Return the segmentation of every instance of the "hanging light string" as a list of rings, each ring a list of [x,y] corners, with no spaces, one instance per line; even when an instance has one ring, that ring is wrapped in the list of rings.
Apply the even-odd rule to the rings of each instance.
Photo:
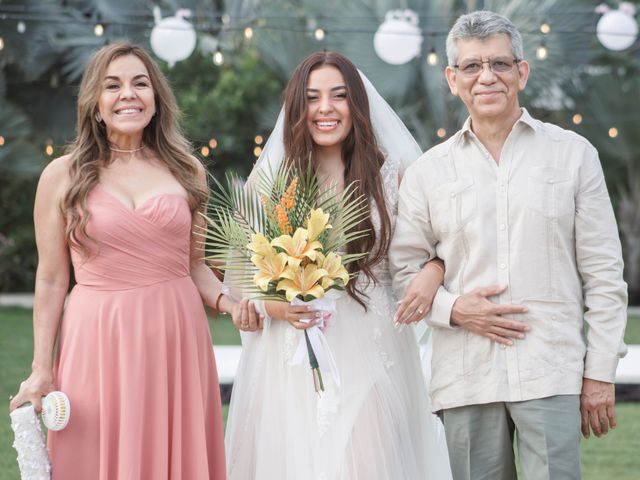
[[[261,15],[231,16],[221,11],[198,12],[190,21],[195,30],[202,33],[216,33],[222,30],[233,32],[243,32],[247,39],[253,38],[256,29],[270,31],[281,31],[295,33],[307,33],[311,31],[320,41],[328,34],[372,34],[376,32],[379,17],[372,15],[344,15],[340,17],[348,23],[352,20],[372,20],[372,26],[368,28],[344,27],[333,27],[329,29],[325,26],[332,23],[332,17],[296,15]],[[11,5],[0,3],[0,21],[37,22],[67,24],[72,23],[92,26],[96,36],[102,36],[107,26],[152,28],[155,24],[152,12],[146,9],[140,9],[123,12],[117,19],[98,18],[94,15],[81,14],[72,7],[53,7],[49,5]],[[554,9],[553,17],[582,15],[595,18],[599,15],[590,7]],[[451,20],[457,18],[457,14],[434,15],[417,13],[418,17],[425,23],[432,21],[448,25]],[[562,35],[577,34],[592,35],[596,33],[595,26],[576,29],[553,29],[554,35]],[[544,21],[538,29],[520,29],[522,34],[531,35],[548,34],[550,30],[549,22]],[[423,34],[445,37],[448,33],[448,28],[421,28]],[[296,26],[291,24],[304,19],[314,19],[318,25],[314,28]],[[512,15],[512,20],[517,20],[518,16],[529,19],[529,15]],[[399,31],[393,35],[411,35],[410,33]],[[626,35],[619,32],[610,32],[609,35]],[[270,24],[279,20],[285,21],[285,24],[278,23]],[[178,25],[173,29],[181,29]],[[558,20],[557,24],[564,23]]]

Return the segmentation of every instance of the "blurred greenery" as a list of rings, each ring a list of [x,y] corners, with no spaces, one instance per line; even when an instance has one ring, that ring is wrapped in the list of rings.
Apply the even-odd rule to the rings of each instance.
[[[631,302],[640,304],[640,164],[637,132],[640,103],[640,56],[636,47],[622,52],[610,52],[597,42],[594,32],[598,17],[592,0],[499,0],[487,1],[455,0],[409,0],[402,5],[417,12],[424,36],[419,57],[403,65],[389,66],[376,55],[371,38],[389,11],[399,7],[393,0],[351,2],[303,0],[156,0],[162,16],[172,15],[178,7],[192,9],[191,22],[198,27],[198,46],[192,56],[170,68],[160,60],[184,112],[184,130],[211,170],[217,177],[228,168],[245,175],[254,161],[255,135],[260,135],[266,140],[280,108],[282,88],[295,65],[309,52],[324,49],[344,52],[365,73],[403,119],[424,149],[455,133],[466,114],[463,104],[450,95],[442,71],[445,63],[444,38],[456,16],[472,8],[487,8],[508,15],[523,33],[525,56],[533,69],[521,102],[538,118],[578,131],[589,139],[599,151],[619,223]],[[93,52],[105,44],[126,40],[149,46],[152,11],[149,2],[138,0],[13,0],[0,3],[0,11],[14,12],[0,17],[3,47],[0,53],[0,166],[2,197],[0,208],[0,291],[32,291],[36,253],[29,227],[35,182],[31,180],[51,157],[59,155],[75,134],[74,98],[86,61]],[[224,65],[213,65],[212,53],[220,48],[225,56]],[[19,12],[28,12],[24,33],[18,33]],[[438,55],[437,65],[429,65],[424,57],[433,48]],[[99,19],[105,26],[104,36],[97,37],[92,29]],[[538,60],[536,50],[544,41],[549,56]],[[538,30],[544,20],[551,24],[551,32],[543,37]],[[312,32],[319,26],[327,33],[322,41],[316,40]],[[243,36],[245,26],[254,27],[251,41]],[[53,146],[53,156],[43,154],[47,143]],[[580,124],[571,121],[575,113],[583,115]],[[440,127],[447,131],[442,139],[435,134]],[[609,136],[610,128],[617,128],[617,137]],[[208,145],[213,138],[218,143],[214,149]],[[338,10],[340,15],[326,14]]]
[[[283,86],[273,72],[260,58],[256,50],[246,49],[235,56],[234,61],[215,67],[210,57],[197,52],[188,59],[164,70],[173,87],[184,115],[183,128],[196,148],[206,146],[212,152],[203,158],[214,174],[220,177],[230,168],[243,175],[247,175],[256,158],[253,151],[256,146],[255,137],[260,134],[265,140],[276,119],[265,115],[265,107],[272,99],[278,99]],[[214,138],[217,146],[211,149],[208,142]]]

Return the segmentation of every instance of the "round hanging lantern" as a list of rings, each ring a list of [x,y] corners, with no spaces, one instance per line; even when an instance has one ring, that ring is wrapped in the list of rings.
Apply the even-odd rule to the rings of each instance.
[[[384,61],[393,65],[400,65],[408,62],[420,55],[422,42],[423,40],[421,31],[418,25],[418,17],[416,13],[408,8],[404,10],[393,10],[386,13],[385,20],[380,26],[374,36],[374,48],[378,56]]]
[[[597,27],[597,37],[601,44],[608,49],[616,51],[624,50],[630,47],[636,40],[638,33],[638,25],[633,15],[625,11],[619,10],[610,10],[605,13],[598,22]]]
[[[189,10],[179,10],[174,17],[168,17],[158,20],[159,15],[156,15],[156,23],[151,33],[150,40],[151,47],[154,53],[160,58],[168,62],[170,68],[178,61],[184,60],[189,57],[195,48],[196,44],[196,33],[192,25],[182,17],[190,15]]]

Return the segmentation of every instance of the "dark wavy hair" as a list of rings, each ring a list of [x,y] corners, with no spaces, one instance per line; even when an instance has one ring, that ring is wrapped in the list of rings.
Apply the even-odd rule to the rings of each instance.
[[[378,147],[370,117],[369,102],[364,84],[355,65],[343,55],[335,52],[316,52],[306,57],[296,68],[289,81],[284,94],[285,116],[284,140],[285,156],[288,162],[297,162],[297,168],[304,170],[310,165],[317,170],[317,160],[315,156],[315,144],[306,124],[307,104],[307,95],[306,90],[311,72],[325,66],[331,66],[339,70],[344,78],[348,104],[352,120],[352,128],[342,145],[342,159],[345,165],[344,176],[345,186],[355,182],[355,193],[374,200],[380,213],[381,226],[378,239],[371,217],[371,212],[357,225],[357,229],[367,229],[371,234],[350,242],[347,246],[347,253],[370,252],[368,256],[346,265],[350,274],[359,271],[373,281],[377,280],[371,268],[386,256],[389,247],[391,232],[391,221],[386,207],[380,169],[386,159]],[[348,282],[347,293],[366,309],[365,295],[355,282]]]

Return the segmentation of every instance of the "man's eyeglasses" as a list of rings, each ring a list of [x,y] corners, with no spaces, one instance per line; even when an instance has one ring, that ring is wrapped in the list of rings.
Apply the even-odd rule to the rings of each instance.
[[[488,64],[490,70],[496,74],[502,74],[511,72],[514,66],[518,64],[521,60],[516,58],[496,58],[484,61],[477,59],[468,60],[460,64],[453,65],[453,67],[461,72],[464,76],[471,77],[478,76],[483,70],[483,65]]]

